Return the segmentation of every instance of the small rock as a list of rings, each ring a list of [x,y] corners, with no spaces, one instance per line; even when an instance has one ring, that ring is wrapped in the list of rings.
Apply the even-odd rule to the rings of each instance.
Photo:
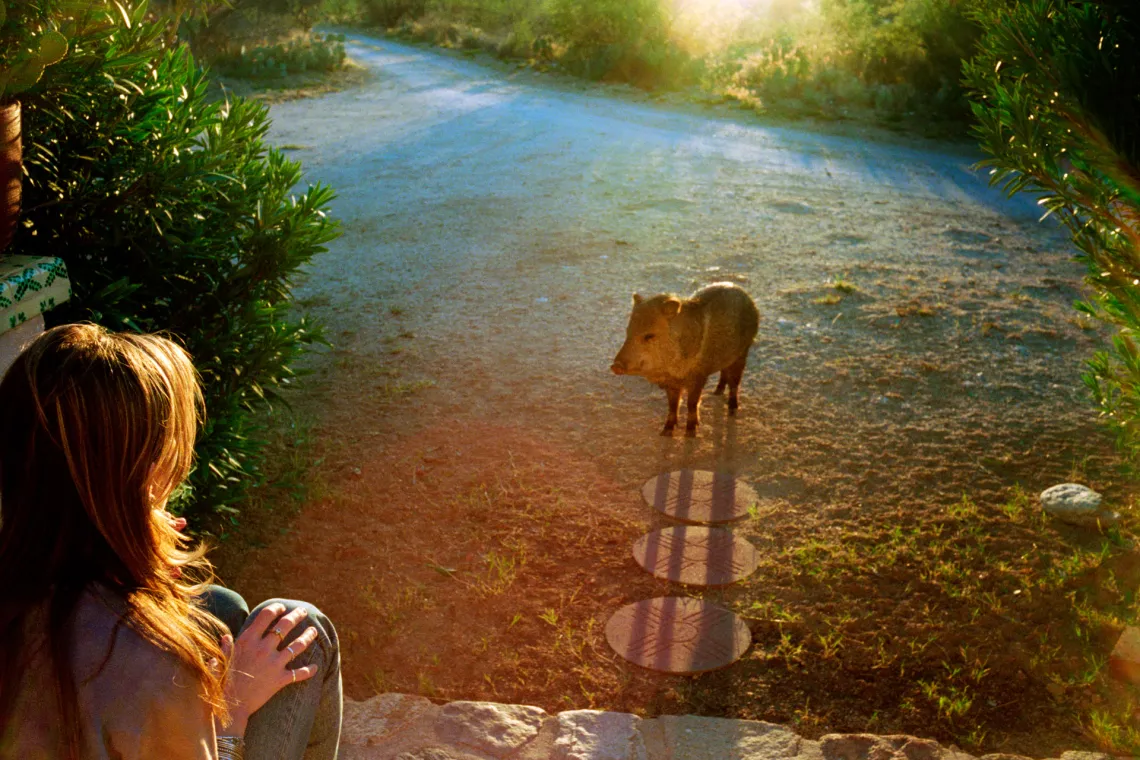
[[[537,707],[499,704],[486,702],[460,701],[444,705],[436,724],[437,731],[440,737],[457,744],[466,745],[498,757],[509,755],[535,737],[539,731],[548,713]]]
[[[1110,656],[1109,666],[1112,673],[1119,679],[1135,684],[1140,684],[1140,628],[1130,626],[1125,628],[1118,640]]]
[[[606,712],[591,710],[561,712],[558,716],[558,735],[555,741],[553,759],[558,760],[646,760],[647,754],[642,738],[637,729],[640,719],[633,714]]]
[[[341,738],[342,745],[376,746],[422,720],[432,717],[438,708],[425,697],[396,694],[383,694],[362,702],[345,699],[344,703]]]
[[[1066,751],[1061,754],[1060,760],[1114,760],[1113,756],[1104,753],[1081,751]]]
[[[667,745],[671,747],[672,756],[689,760],[752,760],[756,758],[772,759],[796,757],[800,742],[799,736],[784,726],[759,721],[739,720],[691,716],[662,716],[656,719],[663,726]]]
[[[396,756],[394,760],[461,760],[457,756],[451,753],[448,749],[440,747],[428,747],[412,751],[404,752]]]
[[[904,735],[879,736],[868,734],[827,734],[820,739],[820,750],[825,760],[941,760],[944,750],[937,742]]]
[[[782,318],[778,318],[777,323],[778,327],[783,330],[790,330],[795,329],[796,325],[793,321]]]
[[[1074,483],[1065,483],[1048,488],[1040,494],[1040,501],[1043,509],[1049,514],[1067,523],[1080,526],[1114,525],[1120,520],[1117,513],[1100,509],[1102,496],[1086,486]]]

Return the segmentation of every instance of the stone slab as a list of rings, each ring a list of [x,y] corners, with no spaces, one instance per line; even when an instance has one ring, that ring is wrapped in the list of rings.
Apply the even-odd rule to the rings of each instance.
[[[344,760],[614,760],[832,760],[976,760],[954,747],[944,747],[933,741],[905,735],[827,734],[818,741],[798,737],[790,727],[754,721],[686,716],[662,716],[655,719],[640,719],[636,715],[588,710],[569,711],[552,718],[536,707],[465,701],[440,707],[419,696],[385,694],[363,702],[344,700],[344,727],[339,755]],[[1130,760],[1095,752],[1069,751],[1052,760]],[[1031,760],[1021,755],[988,754],[977,760]],[[541,717],[537,735],[523,741]],[[471,719],[470,726],[453,725]],[[481,732],[484,738],[468,741]]]
[[[638,539],[633,546],[633,557],[644,569],[659,578],[688,585],[707,586],[727,585],[743,579],[754,572],[759,562],[759,552],[750,542],[726,530],[701,526],[675,526],[656,530]]]
[[[741,657],[751,643],[750,631],[744,622],[730,611],[704,601],[681,597],[659,597],[627,605],[614,614],[606,624],[605,636],[612,649],[628,661],[654,671],[678,674],[694,674],[726,667]]]
[[[345,701],[342,722],[342,743],[353,745],[373,746],[391,741],[396,735],[416,726],[428,731],[440,708],[424,697],[399,694],[383,694],[362,702]]]
[[[647,760],[647,754],[641,735],[637,729],[640,719],[633,714],[586,710],[562,712],[558,716],[558,735],[555,741],[553,760]]]
[[[891,735],[883,736],[868,734],[828,734],[820,738],[820,750],[825,760],[941,760],[944,750],[937,742],[906,735]]]
[[[548,715],[543,709],[531,706],[498,704],[487,702],[460,701],[451,703],[443,707],[436,721],[436,731],[439,737],[453,743],[471,747],[496,757],[507,757],[536,737]]]
[[[643,497],[650,506],[668,516],[683,522],[710,524],[733,522],[747,517],[749,509],[759,502],[756,491],[729,474],[687,469],[658,475],[646,482],[642,490]]]
[[[1111,673],[1119,679],[1134,684],[1140,684],[1140,628],[1133,626],[1127,626],[1121,634],[1111,653],[1109,664]]]
[[[767,722],[688,716],[662,716],[656,719],[664,729],[665,743],[669,748],[669,757],[688,760],[771,760],[798,756],[801,738],[787,727]]]

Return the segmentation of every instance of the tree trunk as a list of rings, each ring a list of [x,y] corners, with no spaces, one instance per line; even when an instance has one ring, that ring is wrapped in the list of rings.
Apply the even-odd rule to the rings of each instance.
[[[10,243],[15,233],[20,212],[22,175],[21,107],[19,101],[0,105],[0,252],[4,251]]]

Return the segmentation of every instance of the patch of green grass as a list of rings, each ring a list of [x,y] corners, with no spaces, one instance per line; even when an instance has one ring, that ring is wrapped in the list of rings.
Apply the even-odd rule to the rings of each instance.
[[[1081,723],[1086,734],[1107,752],[1124,753],[1140,753],[1140,731],[1132,717],[1135,710],[1140,706],[1131,699],[1120,712],[1097,708],[1090,710],[1086,719]]]
[[[859,289],[854,283],[842,278],[836,278],[831,283],[832,288],[839,293],[846,294],[854,293],[859,291]]]

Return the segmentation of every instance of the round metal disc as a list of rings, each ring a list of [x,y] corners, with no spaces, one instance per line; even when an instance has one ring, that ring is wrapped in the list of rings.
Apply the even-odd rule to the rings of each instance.
[[[643,536],[634,543],[633,554],[636,561],[647,571],[659,578],[689,585],[712,586],[731,584],[754,573],[759,561],[759,553],[751,543],[725,530],[700,526],[676,526],[659,529]]]
[[[750,632],[744,621],[728,610],[700,600],[680,597],[659,597],[627,605],[614,614],[607,623],[605,630],[607,642],[622,657],[639,666],[659,672],[678,674],[695,674],[728,666],[741,657],[751,644]]]
[[[659,475],[651,479],[643,486],[642,494],[648,504],[668,516],[686,523],[722,523],[735,521],[747,516],[749,508],[759,503],[755,490],[728,474],[697,470],[680,470]]]

